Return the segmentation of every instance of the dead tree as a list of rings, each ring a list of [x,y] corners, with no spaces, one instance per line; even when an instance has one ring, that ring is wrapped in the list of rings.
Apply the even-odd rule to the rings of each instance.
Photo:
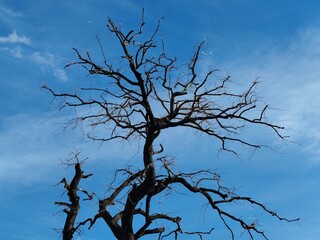
[[[142,157],[143,169],[122,168],[115,171],[115,181],[110,186],[108,197],[99,197],[97,214],[84,220],[73,221],[66,225],[62,235],[69,235],[67,228],[71,228],[72,234],[78,228],[87,225],[89,229],[101,218],[117,240],[136,240],[148,235],[155,235],[155,239],[176,239],[183,234],[193,234],[201,239],[204,234],[214,235],[214,226],[210,229],[193,232],[186,230],[181,217],[159,212],[152,212],[153,201],[158,195],[170,192],[178,186],[198,198],[202,198],[225,226],[232,239],[236,238],[232,225],[237,224],[250,239],[260,236],[267,239],[263,230],[256,224],[228,211],[225,206],[235,203],[247,204],[259,208],[267,214],[284,221],[297,221],[298,219],[283,218],[252,198],[237,195],[234,191],[221,185],[219,175],[213,171],[204,169],[194,172],[175,172],[171,166],[172,162],[164,155],[165,150],[162,144],[154,146],[163,131],[170,131],[176,128],[185,127],[212,137],[221,143],[221,149],[236,154],[234,144],[244,145],[254,149],[261,148],[262,144],[251,142],[240,134],[240,130],[253,127],[264,127],[274,132],[277,137],[283,139],[282,127],[268,121],[265,116],[269,108],[258,101],[255,89],[258,81],[254,81],[245,91],[228,89],[232,77],[218,77],[218,69],[208,69],[204,74],[201,56],[204,46],[204,41],[197,47],[190,61],[185,65],[179,65],[177,59],[168,55],[165,49],[164,40],[159,34],[160,21],[151,34],[144,34],[144,14],[137,29],[127,31],[122,29],[112,19],[108,19],[107,29],[118,42],[121,52],[118,60],[111,59],[105,51],[102,42],[98,39],[102,61],[94,60],[89,52],[84,52],[74,49],[78,60],[66,66],[81,65],[89,75],[101,76],[94,86],[86,86],[73,93],[60,93],[46,86],[44,88],[50,91],[55,98],[63,99],[62,108],[74,108],[78,114],[69,122],[93,127],[86,136],[94,141],[108,142],[117,139],[129,141],[134,137],[143,143]],[[62,203],[56,204],[68,206],[67,219],[78,215],[71,215],[74,206],[76,213],[80,208],[80,203],[75,195],[77,184],[69,184],[63,180],[72,204]],[[75,164],[76,172],[75,177],[78,181],[83,178],[80,164]],[[144,219],[143,223],[138,227],[132,223],[137,216]],[[118,202],[122,203],[120,210],[113,205]],[[165,222],[160,228],[156,223]]]

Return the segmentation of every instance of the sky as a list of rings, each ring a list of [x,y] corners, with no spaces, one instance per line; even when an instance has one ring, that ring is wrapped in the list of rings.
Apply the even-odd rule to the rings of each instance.
[[[269,115],[269,119],[286,127],[286,134],[290,135],[290,141],[283,142],[264,132],[249,133],[251,139],[265,141],[270,148],[260,150],[253,153],[248,149],[237,149],[242,153],[238,157],[218,151],[218,146],[205,137],[180,130],[173,136],[168,133],[166,145],[169,152],[177,156],[177,168],[182,167],[189,169],[202,167],[215,169],[220,172],[226,183],[237,188],[240,193],[254,197],[287,218],[300,217],[299,223],[285,223],[262,217],[262,225],[270,239],[315,240],[320,239],[320,176],[320,126],[318,122],[320,102],[320,3],[316,0],[269,0],[241,0],[225,1],[221,0],[147,1],[74,0],[62,1],[40,0],[27,1],[21,0],[0,0],[0,190],[0,231],[2,239],[19,240],[57,240],[60,236],[53,229],[63,225],[63,213],[52,203],[61,199],[62,189],[55,185],[65,176],[70,176],[73,170],[62,164],[62,159],[67,159],[72,151],[82,150],[84,157],[90,158],[84,167],[96,174],[96,180],[91,180],[92,188],[97,188],[106,183],[115,168],[128,164],[137,152],[136,144],[127,145],[119,143],[99,146],[91,142],[81,141],[81,131],[64,127],[70,112],[57,112],[58,105],[46,91],[40,89],[44,84],[62,91],[71,91],[77,88],[84,79],[90,81],[90,77],[78,68],[64,68],[65,65],[76,58],[72,48],[93,52],[98,48],[96,35],[102,40],[111,57],[117,54],[113,51],[112,40],[106,29],[107,15],[127,29],[138,26],[142,8],[145,9],[146,30],[153,29],[158,19],[163,18],[161,29],[164,35],[168,52],[182,60],[189,60],[198,43],[205,40],[206,46],[203,54],[208,64],[221,69],[221,73],[230,74],[233,80],[243,86],[248,86],[254,79],[259,78],[258,94],[274,109]],[[112,239],[109,231],[100,223],[93,233],[89,232],[77,239]],[[194,217],[200,225],[210,216],[200,213]]]

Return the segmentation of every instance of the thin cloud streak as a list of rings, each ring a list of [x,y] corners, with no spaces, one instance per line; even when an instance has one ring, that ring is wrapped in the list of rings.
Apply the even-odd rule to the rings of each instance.
[[[16,18],[17,17],[23,17],[24,15],[24,14],[20,12],[14,11],[11,9],[7,7],[0,3],[0,15],[8,17]]]
[[[56,77],[61,81],[64,82],[68,80],[68,77],[65,71],[58,66],[57,64],[59,61],[53,54],[49,53],[34,52],[29,58],[35,63],[42,67],[47,71],[50,71]]]
[[[16,44],[14,43],[21,44],[30,45],[31,43],[30,37],[29,39],[28,37],[21,35],[23,36],[18,35],[16,31],[17,30],[12,30],[14,31],[7,36],[6,37],[2,36],[0,38],[0,43],[5,43]]]
[[[4,47],[0,48],[0,51],[6,51],[10,53],[13,57],[21,59],[24,57],[23,50],[20,46],[17,46],[13,48]]]
[[[0,50],[1,51],[9,52],[14,58],[21,59],[21,60],[26,59],[27,59],[41,67],[44,72],[48,72],[55,76],[59,81],[64,82],[68,81],[68,77],[66,71],[58,66],[58,63],[62,62],[54,55],[49,53],[42,53],[37,51],[32,53],[29,52],[24,50],[25,49],[20,46],[17,46],[13,47],[1,47]]]
[[[24,14],[20,12],[12,10],[12,9],[6,6],[2,3],[0,1],[0,19],[2,23],[4,23],[10,27],[15,27],[16,25],[17,20],[18,20],[22,17],[24,17]]]

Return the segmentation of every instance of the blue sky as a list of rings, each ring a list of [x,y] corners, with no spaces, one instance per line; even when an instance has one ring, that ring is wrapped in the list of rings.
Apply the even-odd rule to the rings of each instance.
[[[320,176],[320,128],[319,121],[320,93],[320,1],[275,0],[191,1],[146,1],[70,0],[66,1],[34,0],[0,0],[0,156],[0,230],[2,239],[19,240],[37,239],[48,240],[57,239],[59,235],[51,229],[62,225],[63,215],[53,203],[60,198],[61,189],[53,186],[69,171],[61,163],[61,159],[66,159],[71,150],[82,148],[84,156],[91,157],[87,164],[88,171],[96,172],[96,179],[91,187],[97,189],[108,181],[103,174],[111,174],[113,169],[129,162],[136,152],[135,143],[130,146],[119,144],[98,146],[80,141],[82,132],[64,128],[68,112],[58,113],[50,95],[39,88],[45,83],[53,88],[70,91],[78,87],[82,79],[91,80],[78,69],[64,69],[64,65],[75,58],[72,48],[93,52],[97,49],[96,34],[106,43],[106,49],[117,55],[107,43],[110,39],[105,27],[108,15],[128,29],[139,24],[141,8],[145,7],[146,29],[151,29],[159,18],[164,16],[161,30],[164,34],[168,52],[182,59],[189,59],[196,45],[205,39],[207,43],[204,54],[209,64],[221,69],[222,73],[231,74],[234,81],[245,87],[256,78],[260,77],[259,93],[275,110],[269,116],[270,120],[286,125],[292,143],[280,141],[264,132],[250,133],[249,138],[265,141],[271,148],[252,153],[249,149],[240,150],[242,154],[236,158],[230,154],[218,153],[216,144],[201,136],[193,139],[191,133],[178,131],[173,139],[168,132],[167,150],[177,156],[177,165],[190,169],[203,166],[213,168],[220,172],[228,185],[235,186],[242,194],[253,196],[286,217],[301,217],[300,223],[286,224],[264,217],[262,224],[270,239],[315,240],[320,238]],[[110,233],[100,224],[94,233],[84,235],[83,239],[107,239]],[[208,217],[199,213],[196,217],[201,225]],[[179,147],[172,147],[177,142],[184,142]]]

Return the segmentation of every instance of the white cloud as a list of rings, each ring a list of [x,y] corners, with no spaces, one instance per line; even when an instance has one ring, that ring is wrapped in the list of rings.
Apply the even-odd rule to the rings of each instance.
[[[302,145],[305,151],[314,156],[320,153],[320,125],[317,123],[320,118],[320,96],[319,92],[320,88],[320,28],[309,27],[311,28],[300,31],[286,49],[280,49],[276,47],[269,52],[266,56],[256,55],[254,59],[242,59],[235,63],[232,76],[241,76],[241,78],[254,79],[257,75],[261,76],[260,94],[274,107],[281,109],[280,111],[272,111],[270,118],[279,122],[289,129],[289,134],[292,140]]]
[[[309,28],[299,34],[297,39],[291,46],[289,50],[282,54],[278,53],[269,61],[274,63],[267,70],[265,73],[278,82],[275,85],[276,89],[273,95],[277,94],[280,107],[284,108],[285,112],[279,119],[286,121],[289,126],[292,130],[294,139],[302,144],[307,152],[311,154],[320,154],[320,125],[317,123],[320,118],[320,97],[319,93],[320,87],[320,46],[320,29],[313,28]]]
[[[10,50],[11,53],[14,57],[19,58],[23,58],[23,49],[20,47],[18,46]]]
[[[68,80],[66,72],[57,65],[59,61],[53,54],[49,53],[43,53],[38,51],[30,53],[24,54],[23,48],[19,45],[14,47],[4,47],[0,48],[1,51],[6,51],[10,52],[13,57],[21,59],[24,58],[31,59],[31,61],[37,64],[41,67],[46,71],[51,72],[55,77],[64,82]],[[20,44],[27,45],[31,45],[31,40],[25,36],[21,36],[14,30],[12,33],[5,37],[0,35],[0,43]]]
[[[0,51],[6,51],[10,53],[13,57],[20,59],[28,59],[40,66],[45,72],[49,72],[54,75],[57,79],[63,82],[67,81],[68,77],[64,69],[59,67],[58,65],[61,61],[54,55],[50,53],[32,52],[34,53],[25,53],[24,49],[20,46],[17,46],[13,47],[4,47],[0,48]]]
[[[31,44],[31,40],[27,37],[25,36],[21,36],[17,34],[16,30],[15,30],[7,36],[6,37],[2,36],[0,38],[0,43],[12,43],[10,44],[18,43],[22,44],[29,45]]]
[[[30,58],[36,63],[40,64],[41,65],[45,65],[51,67],[55,66],[55,58],[53,54],[47,53],[44,54],[39,52],[36,52],[32,54]]]
[[[60,80],[64,82],[68,80],[68,79],[67,75],[65,71],[61,69],[55,69],[53,72],[54,76],[58,78]]]
[[[64,82],[68,80],[67,74],[66,74],[65,70],[60,68],[58,65],[59,60],[52,54],[50,53],[48,53],[34,52],[30,57],[31,60],[42,67],[47,71],[49,71],[56,77],[61,81]]]

